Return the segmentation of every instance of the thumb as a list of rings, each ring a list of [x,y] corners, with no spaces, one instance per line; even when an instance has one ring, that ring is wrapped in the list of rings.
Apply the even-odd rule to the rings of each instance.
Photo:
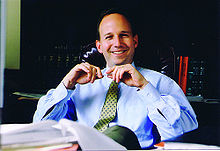
[[[109,74],[113,72],[115,68],[115,66],[111,68],[106,71],[106,74]]]

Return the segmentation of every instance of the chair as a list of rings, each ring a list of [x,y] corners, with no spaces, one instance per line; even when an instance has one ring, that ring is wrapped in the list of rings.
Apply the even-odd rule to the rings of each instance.
[[[94,41],[93,43],[87,44],[89,45],[84,46],[81,48],[81,52],[79,56],[79,62],[87,62],[93,65],[100,67],[100,69],[101,69],[105,68],[106,65],[104,57],[100,52],[99,54],[97,47],[96,49],[96,45]]]

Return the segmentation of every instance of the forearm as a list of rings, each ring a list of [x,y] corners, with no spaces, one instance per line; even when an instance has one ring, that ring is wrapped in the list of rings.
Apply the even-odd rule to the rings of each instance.
[[[179,109],[175,109],[167,105],[166,107],[165,105],[162,111],[158,109],[153,112],[149,115],[149,117],[154,124],[156,125],[159,132],[162,140],[166,140],[171,138],[176,137],[183,134],[183,133],[191,131],[197,128],[198,126],[197,119],[196,121],[196,116],[192,110],[188,108],[180,106],[180,108]]]
[[[43,120],[50,119],[59,121],[58,120],[64,117],[68,107],[65,103],[69,100],[71,93],[72,92],[68,92],[68,91],[64,86],[62,83],[55,89],[53,89],[49,91],[48,92],[45,96],[41,97],[39,101],[37,106],[37,110],[36,110],[33,118],[33,122],[37,122]]]
[[[195,114],[183,93],[177,86],[175,89],[175,91],[171,91],[170,94],[165,94],[167,93],[162,94],[155,88],[149,83],[144,89],[139,91],[141,97],[146,104],[147,108],[148,108],[149,114],[148,114],[150,119],[157,127],[162,139],[168,139],[182,134],[185,132],[190,131],[198,127]]]

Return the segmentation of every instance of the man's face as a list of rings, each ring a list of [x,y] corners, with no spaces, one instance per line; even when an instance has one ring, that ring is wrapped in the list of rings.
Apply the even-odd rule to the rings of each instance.
[[[127,21],[125,17],[119,14],[111,14],[109,15],[104,17],[100,24],[99,28],[100,40],[98,41],[97,39],[96,44],[96,45],[100,53],[103,53],[104,56],[108,67],[112,67],[115,65],[121,65],[125,64],[132,63],[135,50],[138,44],[138,37],[137,35],[133,36],[129,22]]]

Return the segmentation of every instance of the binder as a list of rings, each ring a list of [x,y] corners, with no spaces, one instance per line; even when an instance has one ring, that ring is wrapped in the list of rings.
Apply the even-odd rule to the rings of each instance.
[[[178,83],[179,85],[182,89],[185,94],[186,94],[187,80],[188,67],[188,63],[189,57],[187,56],[180,56],[179,59],[179,74]]]

